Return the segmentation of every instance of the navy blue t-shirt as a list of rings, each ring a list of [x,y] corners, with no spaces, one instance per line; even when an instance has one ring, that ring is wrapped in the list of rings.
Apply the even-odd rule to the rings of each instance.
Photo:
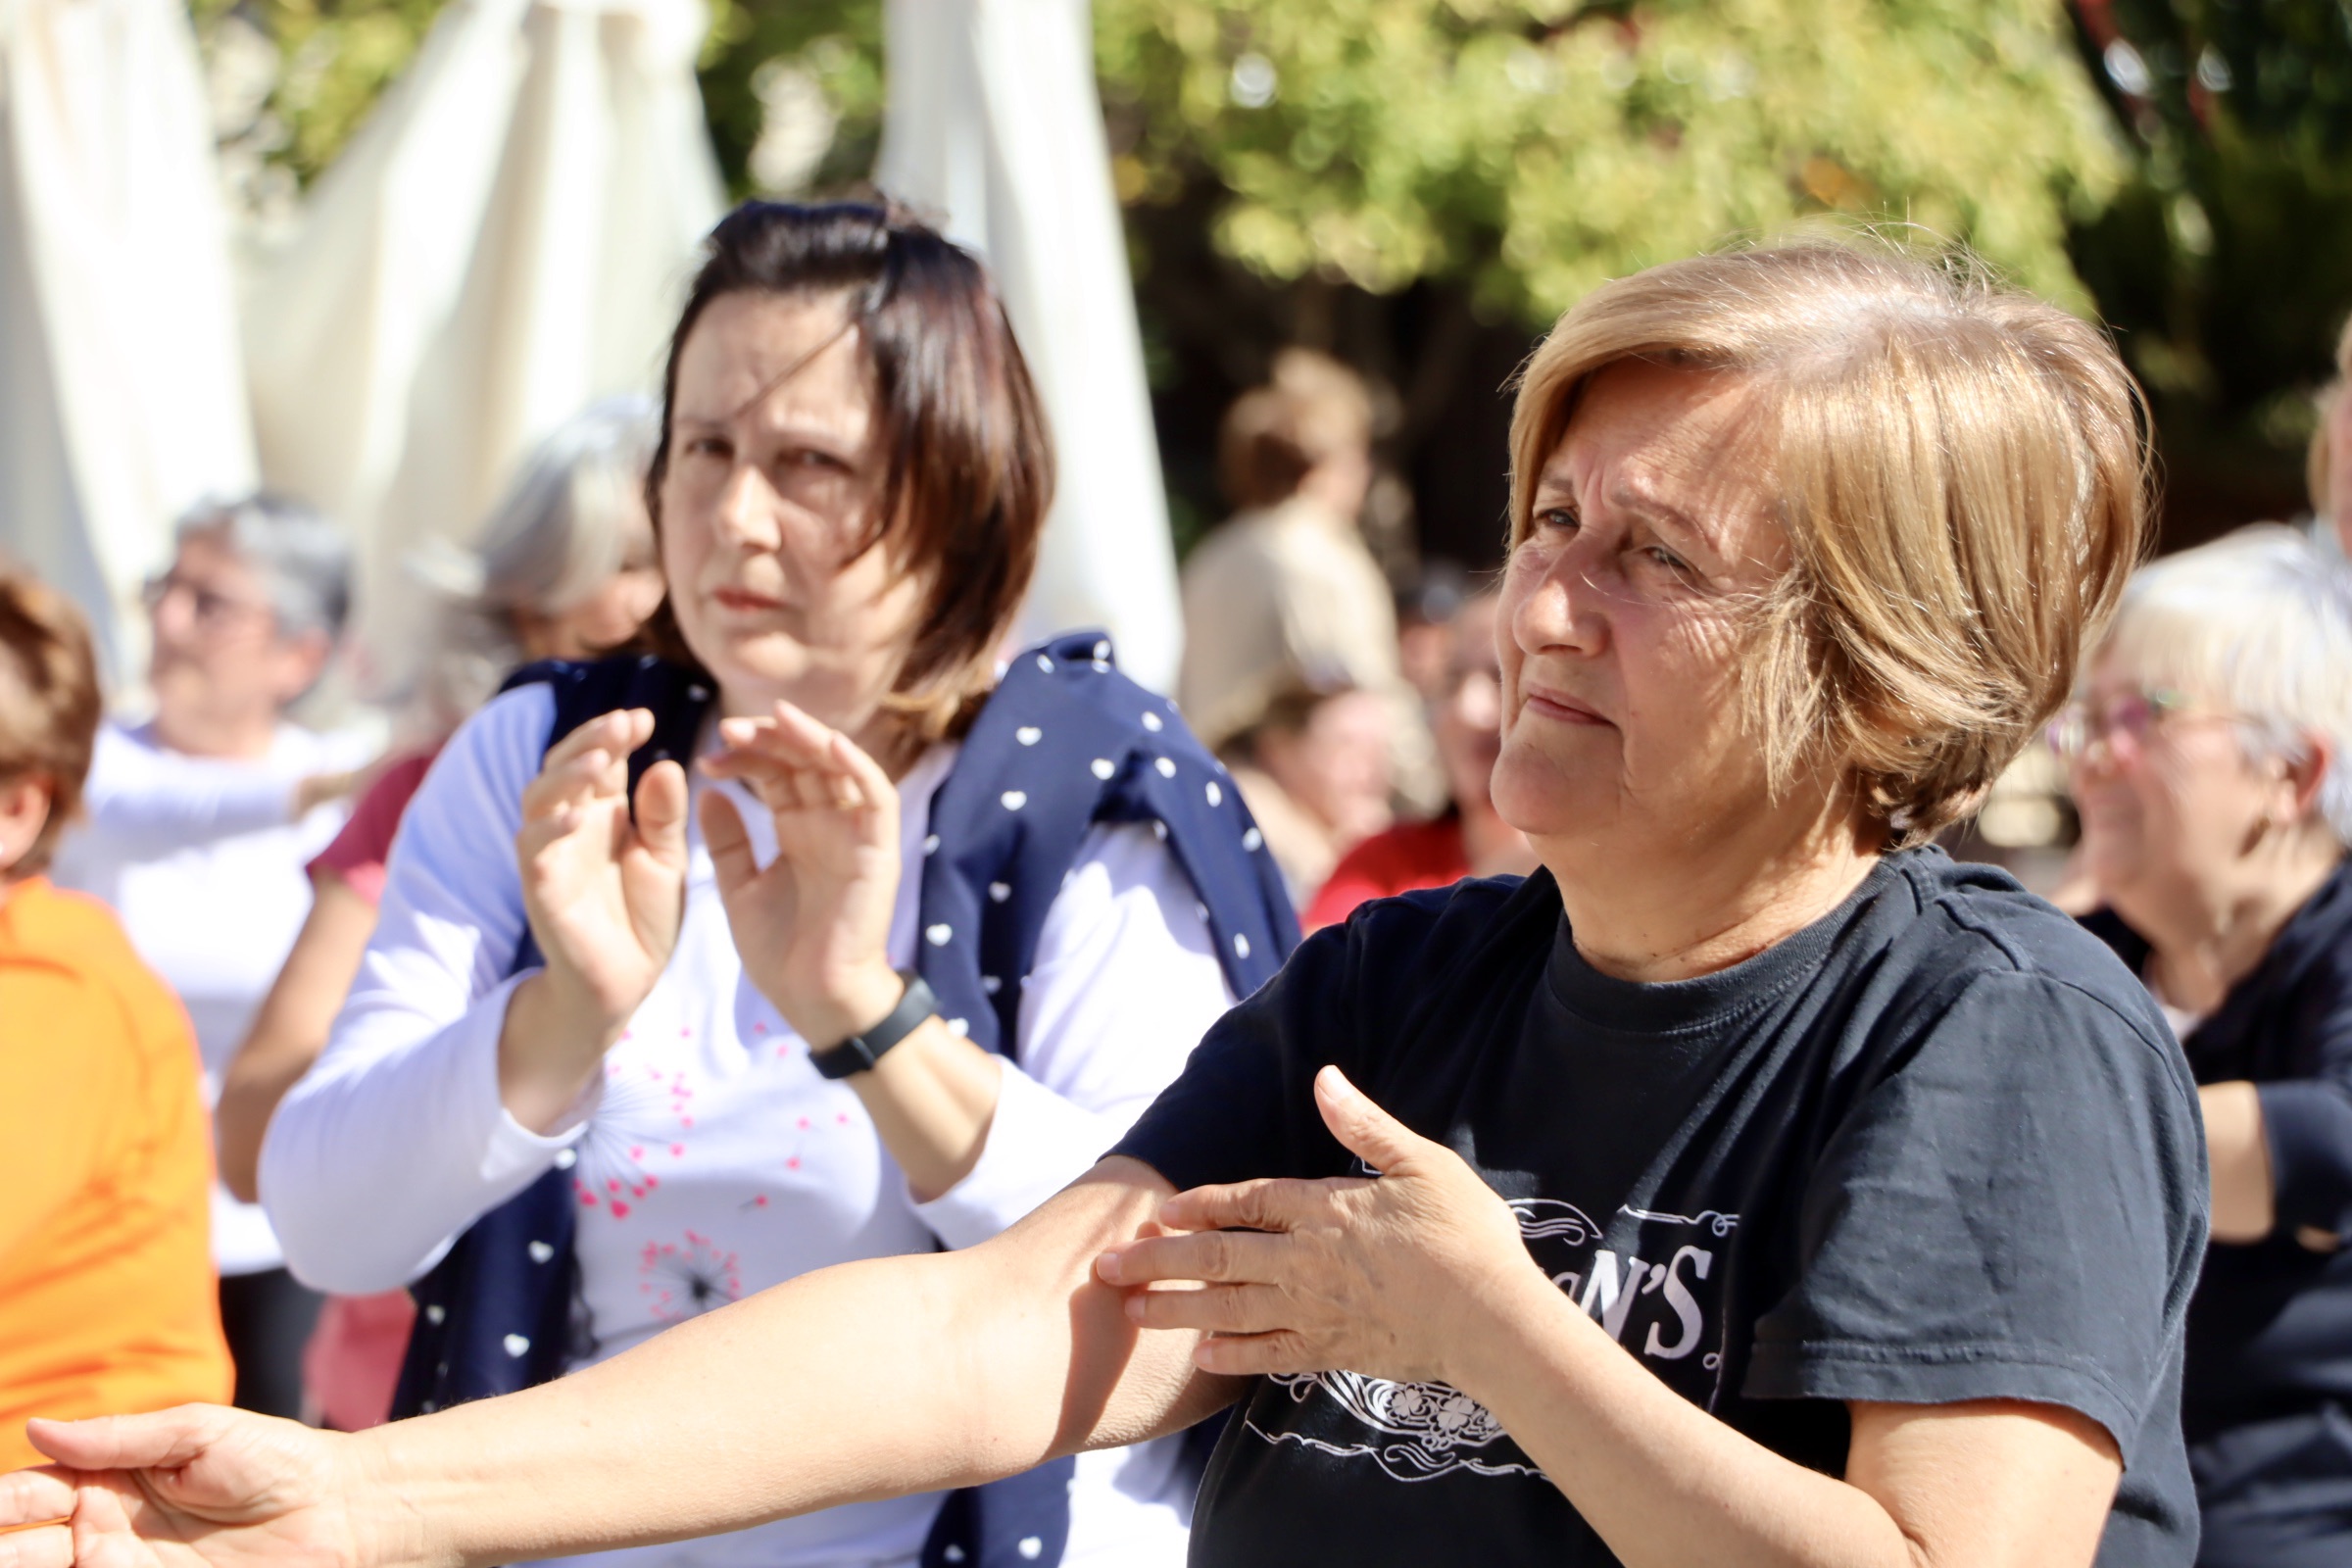
[[[2258,1086],[2275,1190],[2276,1228],[2259,1243],[2212,1246],[2189,1322],[2184,1426],[2196,1444],[2245,1425],[2340,1409],[2352,1401],[2352,1249],[2340,1244],[2352,1235],[2352,867],[2340,866],[2275,936],[2261,961],[2186,1038],[2184,1051],[2199,1083],[2251,1080]],[[2135,970],[2145,967],[2149,944],[2104,909],[2084,922]],[[2333,1441],[2334,1508],[2342,1510],[2344,1439]],[[2335,1247],[2306,1245],[2306,1232],[2337,1237]],[[2310,1456],[2280,1452],[2289,1468]]]
[[[1641,985],[1604,976],[1579,957],[1547,873],[1379,901],[1305,942],[1276,980],[1224,1017],[1116,1152],[1147,1161],[1180,1189],[1266,1176],[1313,1178],[1361,1173],[1315,1110],[1310,1081],[1329,1061],[1416,1132],[1454,1148],[1512,1205],[1531,1254],[1643,1365],[1680,1394],[1775,1451],[1832,1475],[1843,1471],[1850,1400],[1936,1403],[1997,1396],[2050,1402],[2084,1412],[2114,1434],[2127,1465],[2098,1561],[2109,1566],[2189,1563],[2196,1518],[2179,1423],[2181,1329],[2205,1237],[2206,1181],[2194,1089],[2179,1049],[2142,988],[2100,943],[2000,873],[1927,850],[1890,856],[1838,909],[1749,961],[1692,981]],[[1482,1406],[1445,1384],[1396,1384],[1345,1371],[1256,1380],[1225,1431],[1199,1499],[1192,1562],[1209,1568],[1323,1562],[1602,1565],[1617,1559]]]

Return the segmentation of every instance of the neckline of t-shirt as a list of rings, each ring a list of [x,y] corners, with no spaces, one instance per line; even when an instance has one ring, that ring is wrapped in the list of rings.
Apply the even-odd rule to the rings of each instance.
[[[1678,981],[1641,982],[1609,976],[1596,969],[1576,951],[1565,912],[1558,921],[1545,970],[1545,984],[1553,1000],[1582,1020],[1624,1033],[1674,1035],[1717,1027],[1743,1012],[1765,1005],[1816,969],[1858,913],[1904,871],[1914,852],[1902,851],[1885,856],[1838,906],[1751,958],[1713,973]]]

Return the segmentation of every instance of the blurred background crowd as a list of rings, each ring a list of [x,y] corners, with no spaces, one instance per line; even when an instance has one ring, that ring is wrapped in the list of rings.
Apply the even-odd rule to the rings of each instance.
[[[2162,541],[2078,701],[1946,841],[2093,922],[2146,977],[2186,1040],[2229,1034],[2227,1078],[2284,1082],[2234,1144],[2213,1102],[2217,1236],[2230,1240],[2222,1166],[2252,1157],[2271,1185],[2249,1237],[2290,1232],[2297,1266],[2329,1267],[2352,1208],[2351,1025],[2295,1047],[2247,1019],[2352,941],[2336,883],[2352,818],[2341,749],[2352,742],[2352,16],[2335,0],[1972,0],[1944,6],[1427,0],[0,0],[0,1115],[35,1176],[0,1221],[0,1467],[31,1459],[21,1419],[207,1396],[347,1428],[384,1419],[415,1310],[406,1291],[324,1298],[291,1272],[256,1189],[271,1110],[322,1051],[374,927],[400,815],[449,735],[518,664],[627,646],[663,595],[645,483],[661,432],[662,351],[706,234],[731,201],[887,189],[989,262],[1054,429],[1060,474],[1031,594],[1003,651],[1075,627],[1106,629],[1121,667],[1173,704],[1236,785],[1307,931],[1373,898],[1535,864],[1487,795],[1503,711],[1496,610],[1511,373],[1552,315],[1612,274],[1739,239],[1873,222],[1901,244],[1964,243],[2000,272],[2109,326],[2144,388],[2163,475]],[[124,1042],[103,1071],[53,1049],[77,1030]],[[2263,1374],[2352,1353],[2330,1327]],[[87,1258],[111,1272],[98,1297],[66,1278]]]

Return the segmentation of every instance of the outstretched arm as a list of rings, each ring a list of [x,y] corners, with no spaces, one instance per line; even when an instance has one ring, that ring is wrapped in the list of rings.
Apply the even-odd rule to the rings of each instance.
[[[1188,1424],[1229,1400],[1237,1385],[1194,1370],[1191,1333],[1141,1335],[1091,1270],[1101,1251],[1145,1233],[1172,1189],[1145,1165],[1111,1158],[999,1239],[963,1251],[862,1261],[808,1275],[671,1331],[610,1362],[538,1389],[345,1438],[209,1407],[33,1429],[34,1442],[62,1465],[0,1479],[0,1527],[73,1514],[72,1523],[0,1536],[0,1568],[291,1564],[307,1556],[354,1566],[485,1564],[717,1533],[836,1504],[983,1482],[1081,1448],[1121,1445]]]

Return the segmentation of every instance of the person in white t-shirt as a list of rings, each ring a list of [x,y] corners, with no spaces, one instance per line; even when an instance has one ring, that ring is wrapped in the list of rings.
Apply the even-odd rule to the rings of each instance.
[[[322,1057],[280,1103],[261,1150],[260,1192],[303,1280],[344,1294],[418,1281],[472,1223],[556,1168],[577,1195],[573,1250],[590,1346],[569,1369],[603,1362],[676,1324],[831,1263],[984,1243],[1083,1172],[1181,1069],[1193,1046],[1233,1000],[1197,888],[1149,822],[1094,823],[1046,916],[1005,1056],[990,1054],[931,1013],[865,1071],[826,1072],[912,997],[919,899],[930,801],[957,768],[1027,586],[1053,480],[1044,416],[979,264],[930,230],[879,207],[750,207],[721,223],[675,336],[649,489],[666,589],[646,644],[716,690],[694,755],[652,763],[630,799],[625,761],[655,727],[643,708],[591,719],[550,748],[556,698],[544,682],[509,690],[458,729],[412,802],[393,847],[377,929]],[[1176,1568],[1186,1556],[1194,1477],[1175,1438],[1082,1458],[1070,1494],[1065,1568]],[[625,1555],[638,1564],[827,1568],[914,1563],[942,1507],[937,1494],[869,1502]],[[1142,721],[1175,739],[1174,712]]]
[[[111,721],[101,730],[85,796],[87,820],[62,843],[53,878],[115,906],[139,956],[174,989],[194,1021],[208,1102],[311,906],[305,863],[334,835],[367,746],[354,738],[326,736],[287,720],[286,710],[316,682],[331,657],[349,609],[349,548],[316,512],[280,498],[265,495],[197,510],[180,522],[172,564],[150,582],[152,716],[140,723]],[[215,1184],[212,1230],[224,1326],[236,1367],[239,1405],[289,1416],[300,1410],[300,1352],[319,1298],[292,1279],[261,1207],[237,1201]]]

